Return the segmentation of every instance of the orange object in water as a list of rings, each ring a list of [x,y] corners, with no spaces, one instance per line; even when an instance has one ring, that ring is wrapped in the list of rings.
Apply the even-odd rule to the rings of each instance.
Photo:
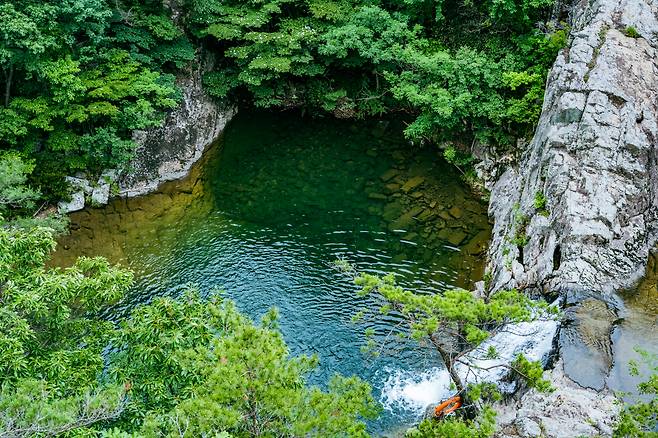
[[[435,417],[441,417],[453,412],[462,406],[462,400],[460,396],[454,396],[445,401],[436,407],[434,413]]]

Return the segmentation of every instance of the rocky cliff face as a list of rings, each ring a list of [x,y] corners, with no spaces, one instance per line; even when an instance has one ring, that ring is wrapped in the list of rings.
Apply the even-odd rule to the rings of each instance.
[[[202,86],[202,74],[212,66],[212,59],[200,55],[199,61],[194,63],[194,69],[179,77],[177,82],[183,96],[180,105],[169,114],[161,127],[134,133],[133,138],[138,145],[135,156],[129,166],[127,171],[119,181],[120,196],[135,196],[151,192],[163,182],[181,178],[187,174],[191,167],[201,156],[206,147],[218,139],[226,125],[236,113],[236,109],[222,105],[207,95]]]
[[[548,291],[593,290],[607,294],[631,283],[641,275],[651,246],[657,237],[658,221],[658,110],[656,98],[658,87],[658,60],[656,50],[658,26],[658,7],[649,0],[599,0],[592,4],[582,3],[575,5],[571,46],[560,54],[549,77],[543,113],[534,138],[518,166],[507,170],[493,187],[490,213],[494,217],[496,238],[490,252],[496,287],[529,286]],[[538,196],[546,196],[546,216],[536,209],[532,202]],[[510,241],[521,233],[530,239],[524,247]],[[640,36],[631,38],[632,28],[636,29]]]
[[[199,160],[207,147],[219,139],[226,125],[238,111],[235,107],[223,105],[212,98],[204,91],[202,84],[203,73],[212,67],[213,60],[201,51],[189,71],[181,73],[177,79],[177,84],[182,94],[181,104],[168,114],[160,127],[133,132],[133,139],[138,145],[133,159],[120,174],[115,170],[106,170],[96,183],[92,183],[88,176],[81,174],[74,177],[67,177],[73,191],[71,200],[58,202],[58,212],[65,214],[83,209],[87,205],[98,206],[106,204],[113,195],[111,186],[118,183],[119,196],[130,197],[146,194],[154,191],[164,182],[182,178],[187,175],[193,164]]]
[[[573,4],[571,43],[559,56],[549,76],[542,115],[535,136],[517,166],[508,168],[492,187],[490,214],[495,221],[489,264],[493,289],[519,287],[545,294],[558,294],[564,298],[567,317],[560,334],[560,351],[566,377],[584,387],[605,391],[607,374],[612,363],[610,333],[617,319],[623,315],[623,306],[614,291],[633,284],[643,275],[649,252],[658,238],[658,5],[651,0],[594,0]],[[553,436],[570,436],[567,426],[562,434]]]

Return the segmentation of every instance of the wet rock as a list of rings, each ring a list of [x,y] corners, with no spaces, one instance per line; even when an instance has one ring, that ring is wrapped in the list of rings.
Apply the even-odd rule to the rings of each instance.
[[[394,201],[386,204],[383,210],[383,218],[387,221],[391,221],[398,217],[402,213],[403,207],[398,201]]]
[[[415,207],[410,210],[406,212],[391,223],[389,224],[388,228],[391,230],[407,230],[415,224],[415,216],[416,216],[423,211],[423,207]]]
[[[461,230],[456,230],[448,228],[444,228],[439,231],[437,235],[441,240],[449,242],[451,245],[456,246],[460,245],[466,238],[468,234]]]
[[[453,219],[453,217],[448,211],[444,210],[443,210],[439,212],[439,217],[440,217],[445,220],[448,221]]]
[[[485,252],[488,246],[488,244],[491,234],[489,230],[483,230],[474,236],[462,249],[466,254],[473,255],[479,255]]]
[[[451,231],[451,233],[447,240],[448,240],[448,242],[454,246],[458,246],[465,240],[468,235],[468,234],[463,231],[459,230],[457,231]]]
[[[602,390],[605,386],[606,378],[613,363],[611,335],[617,316],[616,311],[603,301],[595,298],[583,298],[579,297],[574,305],[565,311],[565,322],[562,328],[560,338],[560,351],[564,364],[564,370],[569,377],[581,386],[596,390]]]
[[[412,242],[418,237],[418,234],[413,232],[409,233],[408,233],[403,236],[403,240],[409,241]]]
[[[417,176],[410,179],[403,185],[401,189],[405,192],[407,193],[423,184],[425,182],[425,178],[421,176]]]
[[[393,183],[389,183],[384,186],[384,190],[387,194],[391,194],[395,193],[399,191],[401,186],[399,184]]]
[[[376,200],[387,200],[387,196],[385,194],[373,192],[368,194],[368,198]]]
[[[435,212],[431,209],[425,209],[418,215],[417,219],[421,222],[425,222],[435,216]]]

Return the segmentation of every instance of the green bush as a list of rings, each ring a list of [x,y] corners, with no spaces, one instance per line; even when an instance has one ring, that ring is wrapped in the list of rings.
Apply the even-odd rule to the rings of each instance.
[[[640,38],[641,36],[635,27],[631,26],[629,26],[625,28],[623,32],[626,36],[633,38]]]

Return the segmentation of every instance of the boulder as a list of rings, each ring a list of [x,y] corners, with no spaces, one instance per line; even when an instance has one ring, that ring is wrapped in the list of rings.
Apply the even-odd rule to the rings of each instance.
[[[70,201],[60,201],[58,204],[58,212],[61,214],[65,214],[77,211],[84,209],[85,205],[85,195],[84,191],[79,191],[72,193]]]
[[[181,104],[169,113],[161,126],[133,133],[133,139],[138,145],[134,158],[128,166],[129,172],[121,176],[119,180],[120,195],[129,197],[145,194],[153,191],[163,182],[182,178],[187,175],[193,164],[199,160],[207,147],[218,140],[227,124],[237,112],[236,108],[222,104],[207,94],[203,87],[203,75],[214,66],[214,57],[202,51],[197,60],[191,64],[194,68],[177,77],[177,84],[182,94]]]

